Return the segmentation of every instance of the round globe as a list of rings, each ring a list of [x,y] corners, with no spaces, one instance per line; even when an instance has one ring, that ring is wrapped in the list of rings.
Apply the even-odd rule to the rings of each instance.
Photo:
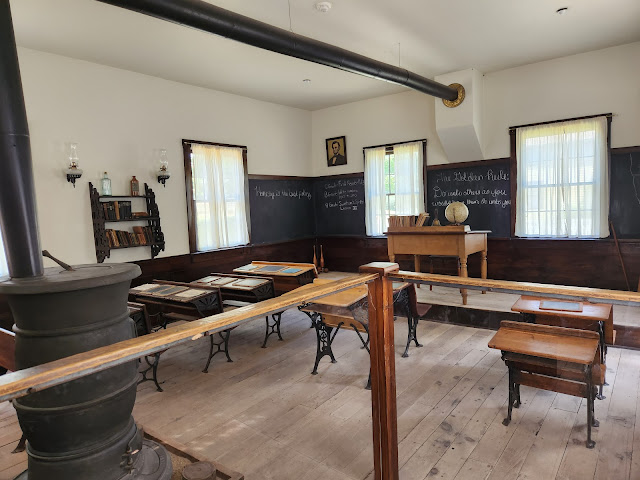
[[[445,210],[445,216],[447,220],[453,224],[458,225],[462,224],[468,217],[469,212],[467,206],[462,202],[453,202],[447,206]]]

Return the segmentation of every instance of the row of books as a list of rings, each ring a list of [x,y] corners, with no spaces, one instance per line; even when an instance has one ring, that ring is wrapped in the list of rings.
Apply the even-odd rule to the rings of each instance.
[[[102,205],[105,220],[119,220],[132,219],[134,218],[132,214],[131,205],[130,201],[112,201],[108,202],[103,202]]]
[[[393,215],[389,217],[389,227],[419,227],[424,226],[427,221],[429,217],[429,213],[420,213],[419,215],[415,215],[401,216]]]
[[[148,226],[143,227],[141,226],[133,227],[133,232],[109,229],[105,230],[109,245],[112,248],[116,247],[149,245],[154,244],[154,240],[152,228]]]

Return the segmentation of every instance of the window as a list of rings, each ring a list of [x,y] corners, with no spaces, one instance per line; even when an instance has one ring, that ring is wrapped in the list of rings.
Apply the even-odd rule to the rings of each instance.
[[[424,168],[426,141],[415,142],[365,148],[365,219],[367,235],[374,236],[383,235],[388,226],[388,219],[390,215],[417,215],[424,211]]]
[[[524,237],[551,237],[590,238],[607,237],[609,233],[608,224],[609,194],[607,132],[609,127],[605,116],[517,128],[516,134],[517,180],[516,235]]]
[[[0,230],[0,277],[7,275],[8,275],[8,269],[4,247],[2,236],[2,232]]]
[[[184,140],[183,144],[185,163],[185,172],[187,187],[190,248],[192,253],[247,244],[249,241],[246,193],[247,189],[246,162],[246,147],[197,142]]]

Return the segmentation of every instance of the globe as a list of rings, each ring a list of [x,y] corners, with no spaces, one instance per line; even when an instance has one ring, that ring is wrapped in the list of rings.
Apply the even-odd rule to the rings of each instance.
[[[468,207],[462,202],[452,202],[446,207],[445,212],[445,216],[447,220],[453,224],[459,225],[467,219],[469,214]]]

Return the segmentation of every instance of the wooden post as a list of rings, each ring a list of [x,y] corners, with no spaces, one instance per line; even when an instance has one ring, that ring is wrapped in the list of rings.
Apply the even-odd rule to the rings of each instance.
[[[374,462],[374,480],[399,480],[396,391],[393,310],[393,293],[392,282],[387,278],[388,273],[399,271],[398,263],[374,262],[360,267],[360,272],[378,274],[379,278],[369,284],[369,324],[371,368],[372,419],[373,427]]]

